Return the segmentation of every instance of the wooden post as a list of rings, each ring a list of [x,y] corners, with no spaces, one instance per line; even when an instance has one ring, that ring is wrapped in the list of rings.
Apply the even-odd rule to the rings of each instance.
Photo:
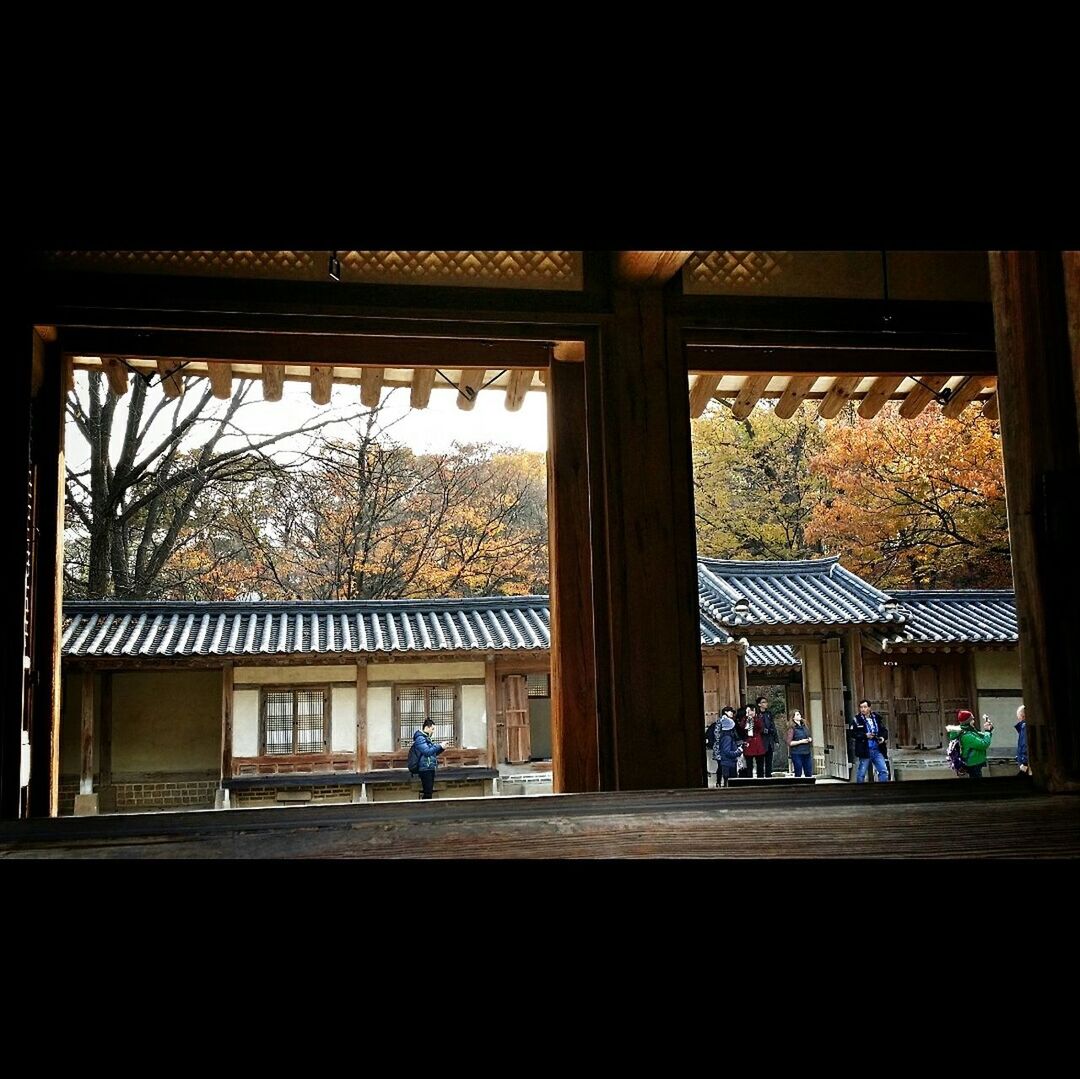
[[[81,674],[81,760],[79,792],[75,800],[75,815],[92,815],[98,812],[99,800],[93,791],[94,692],[94,674],[92,669],[84,668]]]
[[[1036,783],[1052,791],[1080,787],[1080,734],[1075,723],[1080,705],[1080,666],[1075,662],[1071,635],[1060,630],[1060,603],[1080,593],[1080,578],[1068,508],[1080,487],[1080,434],[1068,328],[1068,309],[1079,304],[1077,275],[1071,275],[1067,299],[1065,266],[1060,252],[990,252],[990,271],[998,362],[998,391],[1010,537],[1019,626],[1020,652],[1032,769]]]
[[[592,621],[592,581],[585,401],[585,374],[583,364],[552,361],[548,374],[548,492],[551,643],[551,727],[554,793],[599,791],[596,710],[596,673]]]
[[[498,764],[497,747],[497,718],[498,698],[495,665],[494,660],[486,660],[485,665],[485,701],[487,734],[488,768],[496,768]],[[551,705],[554,714],[554,695]],[[554,660],[554,648],[551,656]]]
[[[234,695],[233,691],[234,677],[234,664],[230,661],[223,663],[222,672],[222,685],[221,706],[222,728],[221,753],[221,782],[232,777],[232,768]]]
[[[601,790],[622,790],[702,787],[705,775],[701,743],[702,690],[687,371],[676,326],[667,322],[659,288],[613,288],[614,323],[601,329],[601,350],[586,349],[586,407],[593,551],[594,632],[596,659],[599,766]]]
[[[359,659],[356,663],[356,772],[366,772],[368,768],[368,740],[367,717],[368,677],[367,660]]]
[[[63,361],[58,341],[45,341],[35,332],[33,345],[40,358],[41,384],[33,399],[33,432],[31,450],[35,476],[35,510],[33,579],[30,583],[33,636],[31,651],[33,666],[29,732],[31,751],[29,810],[31,816],[57,816],[58,810],[61,682],[60,641],[62,633],[63,533],[65,481],[64,446],[64,414],[66,395],[63,379]]]
[[[850,687],[852,710],[852,714],[857,713],[859,700],[867,695],[865,688],[862,647],[862,635],[860,630],[854,629],[847,634],[845,644],[849,655]]]
[[[113,693],[113,673],[103,671],[100,677],[100,712],[98,726],[99,763],[98,768],[98,793],[100,809],[111,812],[115,807],[115,793],[112,788]]]

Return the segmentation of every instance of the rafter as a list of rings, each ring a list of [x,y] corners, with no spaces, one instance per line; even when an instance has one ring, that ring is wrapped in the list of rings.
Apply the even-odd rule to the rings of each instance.
[[[110,388],[116,396],[122,396],[128,392],[128,372],[126,367],[120,359],[102,357],[102,363]]]
[[[924,375],[919,380],[921,384],[917,384],[909,393],[901,405],[899,412],[900,416],[907,419],[916,418],[934,398],[949,380],[949,375]]]
[[[682,269],[683,265],[693,252],[665,251],[622,251],[615,254],[615,275],[622,283],[637,286],[650,285],[655,286],[662,285]]]
[[[949,400],[942,408],[942,415],[948,418],[957,418],[963,411],[993,380],[982,376],[971,376],[961,383],[953,392]]]
[[[456,396],[458,408],[465,410],[472,410],[475,405],[475,400],[481,386],[485,380],[486,370],[472,369],[462,371],[459,386],[459,391]]]
[[[858,409],[859,416],[865,419],[872,419],[890,399],[904,380],[904,376],[896,376],[888,375],[875,378]]]
[[[183,366],[182,362],[174,360],[157,360],[157,367],[163,392],[167,398],[174,399],[182,395],[184,391],[183,382],[180,373]]]
[[[412,408],[423,409],[428,406],[431,391],[433,387],[436,375],[436,370],[428,368],[416,368],[413,373],[410,394],[410,404]]]
[[[760,398],[762,393],[773,376],[767,373],[747,376],[745,383],[739,392],[732,407],[732,417],[739,420],[745,419],[750,413]]]
[[[213,396],[218,399],[228,400],[232,395],[232,371],[231,364],[210,361],[207,365]]]
[[[262,373],[263,401],[280,401],[282,397],[284,376],[284,365],[274,364],[262,364]]]
[[[706,374],[696,376],[690,390],[690,418],[697,418],[701,416],[712,397],[720,382],[722,376],[718,374]]]
[[[775,408],[775,413],[779,418],[788,419],[793,415],[810,390],[817,379],[815,375],[807,376],[793,376],[790,380]]]
[[[330,402],[332,390],[333,370],[332,366],[318,365],[312,365],[310,369],[311,387],[311,397],[314,404],[325,405]]]
[[[982,409],[982,415],[989,420],[994,420],[998,419],[999,413],[999,398],[997,392],[987,400]]]
[[[364,368],[361,373],[361,403],[368,408],[375,408],[379,405],[384,375],[384,368]]]
[[[834,418],[851,398],[852,393],[861,380],[861,376],[855,375],[837,378],[821,402],[818,409],[818,416],[823,419],[829,419]]]
[[[520,409],[532,380],[533,372],[526,370],[516,370],[511,373],[505,396],[505,408],[510,411],[516,411]]]

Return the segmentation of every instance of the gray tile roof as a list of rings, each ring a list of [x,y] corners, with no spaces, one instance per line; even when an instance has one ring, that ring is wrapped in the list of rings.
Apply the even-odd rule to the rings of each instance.
[[[765,668],[788,667],[798,670],[801,666],[801,660],[790,646],[784,645],[770,645],[750,644],[746,654],[747,667],[751,670],[756,667]]]
[[[756,627],[812,625],[903,625],[904,615],[891,602],[889,595],[874,588],[839,564],[838,556],[819,560],[750,562],[698,558],[699,594],[703,611],[725,626],[746,632]]]
[[[1011,644],[1018,642],[1018,626],[1014,590],[929,591],[925,590],[894,590],[891,594],[901,605],[907,616],[902,632],[888,635],[888,645],[901,647],[906,644],[966,643]]]

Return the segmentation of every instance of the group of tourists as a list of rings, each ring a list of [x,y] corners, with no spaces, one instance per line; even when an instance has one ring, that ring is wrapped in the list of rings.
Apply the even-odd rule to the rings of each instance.
[[[780,735],[766,697],[762,696],[753,704],[737,709],[730,705],[723,708],[718,719],[707,727],[705,735],[709,776],[715,778],[715,786],[724,787],[736,776],[767,778],[772,777],[774,752],[780,741]],[[799,713],[795,711],[787,736],[790,755],[798,776],[813,777],[812,742],[809,730]]]

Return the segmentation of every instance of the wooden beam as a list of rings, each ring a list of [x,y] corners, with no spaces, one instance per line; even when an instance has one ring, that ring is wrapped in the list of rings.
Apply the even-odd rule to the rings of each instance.
[[[413,373],[410,395],[410,404],[412,408],[421,409],[427,408],[437,372],[433,369],[416,368]]]
[[[511,372],[505,396],[505,408],[510,411],[516,411],[520,409],[533,378],[533,372],[529,370],[518,369]]]
[[[465,410],[472,410],[475,405],[476,397],[482,384],[485,380],[486,370],[463,370],[456,397],[458,408]]]
[[[555,360],[562,362],[584,362],[585,346],[584,341],[555,341],[553,356]]]
[[[364,772],[368,770],[368,724],[367,720],[368,686],[368,678],[367,661],[362,659],[356,662],[356,708],[355,712],[356,734],[356,767],[358,772]]]
[[[487,747],[487,766],[494,769],[498,766],[497,743],[497,730],[498,698],[496,672],[496,665],[494,661],[488,659],[485,663],[485,696]]]
[[[98,769],[98,784],[100,807],[105,812],[115,810],[115,792],[112,786],[113,711],[113,673],[104,671],[101,675],[100,690],[100,712],[98,726],[99,760]]]
[[[383,369],[366,367],[361,371],[361,403],[368,408],[377,408],[379,404],[383,382]]]
[[[706,374],[696,376],[690,390],[689,405],[691,419],[699,418],[705,410],[719,384],[722,376],[718,374]]]
[[[122,396],[128,392],[128,369],[119,358],[102,357],[101,362],[107,378],[110,389],[117,397]]]
[[[32,367],[31,378],[31,398],[37,398],[45,379],[44,368],[45,362],[44,358],[46,341],[36,332],[32,336],[32,350],[31,363]]]
[[[75,388],[73,359],[69,356],[64,356],[63,361],[63,382],[65,394],[74,392]]]
[[[157,366],[161,388],[165,396],[170,399],[176,399],[184,393],[184,385],[180,372],[184,364],[175,360],[158,360]]]
[[[593,588],[584,365],[553,362],[548,372],[548,441],[547,468],[551,642],[550,662],[553,789],[556,793],[599,791],[596,705],[596,666],[593,631]]]
[[[685,349],[687,370],[691,373],[718,372],[733,374],[768,372],[774,375],[815,374],[819,377],[857,374],[864,377],[888,374],[906,376],[919,371],[944,374],[948,377],[969,374],[995,374],[995,352],[984,350],[928,350],[889,348],[868,349],[829,347],[794,347],[727,345],[694,346],[688,344]]]
[[[221,780],[232,778],[233,736],[234,720],[234,663],[227,660],[222,667],[221,712],[221,737],[220,776]]]
[[[701,744],[703,706],[688,393],[677,322],[666,320],[663,291],[652,288],[613,289],[613,321],[601,330],[601,348],[586,351],[586,399],[594,609],[593,629],[596,658],[599,774],[602,791],[705,786],[705,762]]]
[[[541,368],[548,365],[552,341],[446,336],[393,336],[379,334],[239,332],[72,327],[64,329],[62,342],[65,353],[88,356],[114,355],[181,360],[210,360],[252,363],[283,363],[296,366],[308,366],[314,361],[333,366],[368,366],[382,368],[428,367],[450,371],[482,366],[486,369]]]
[[[262,392],[264,401],[274,402],[282,400],[284,375],[284,365],[274,364],[262,364]]]
[[[51,343],[55,342],[58,338],[57,327],[50,325],[35,325],[34,329],[37,334],[44,342]]]
[[[783,419],[790,419],[817,380],[817,376],[813,375],[807,376],[792,376],[788,384],[774,409],[776,416]]]
[[[949,380],[949,375],[922,375],[919,383],[908,393],[899,410],[899,414],[902,418],[911,419],[917,417],[934,398],[938,392],[944,387]]]
[[[995,420],[999,418],[999,401],[998,394],[996,393],[988,399],[984,405],[982,411],[982,415],[989,420]]]
[[[93,744],[94,722],[94,672],[88,668],[81,671],[81,743],[80,794],[89,795],[93,793]]]
[[[852,392],[861,380],[861,376],[847,376],[837,378],[819,406],[818,411],[818,416],[823,419],[833,419],[851,398]]]
[[[615,277],[622,284],[634,287],[662,285],[679,272],[693,251],[623,251],[615,253]]]
[[[948,401],[942,408],[942,415],[947,418],[957,418],[963,411],[991,382],[989,378],[982,376],[969,376],[953,392]]]
[[[311,397],[314,404],[319,405],[327,405],[331,401],[333,370],[332,366],[318,365],[312,365],[310,369],[311,387]]]
[[[858,415],[865,419],[872,419],[890,399],[892,395],[904,380],[904,376],[880,376],[875,379],[866,393],[858,409]]]
[[[218,399],[227,400],[232,397],[232,365],[227,362],[216,362],[210,361],[207,365],[213,396]]]
[[[1009,531],[1019,628],[1019,645],[1033,780],[1051,790],[1080,789],[1080,732],[1075,721],[1080,708],[1080,672],[1071,635],[1060,630],[1061,605],[1080,593],[1080,565],[1075,555],[1075,536],[1068,508],[1080,487],[1080,425],[1075,402],[1068,322],[1069,303],[1080,302],[1080,295],[1066,295],[1079,282],[1067,280],[1060,252],[990,252],[990,273],[999,360],[998,387]]]
[[[745,419],[750,413],[773,375],[767,374],[748,375],[732,406],[731,413],[733,418],[739,420]]]
[[[1079,427],[1080,425],[1080,250],[1062,251],[1064,272],[1068,330],[1070,342],[1073,389]]]

